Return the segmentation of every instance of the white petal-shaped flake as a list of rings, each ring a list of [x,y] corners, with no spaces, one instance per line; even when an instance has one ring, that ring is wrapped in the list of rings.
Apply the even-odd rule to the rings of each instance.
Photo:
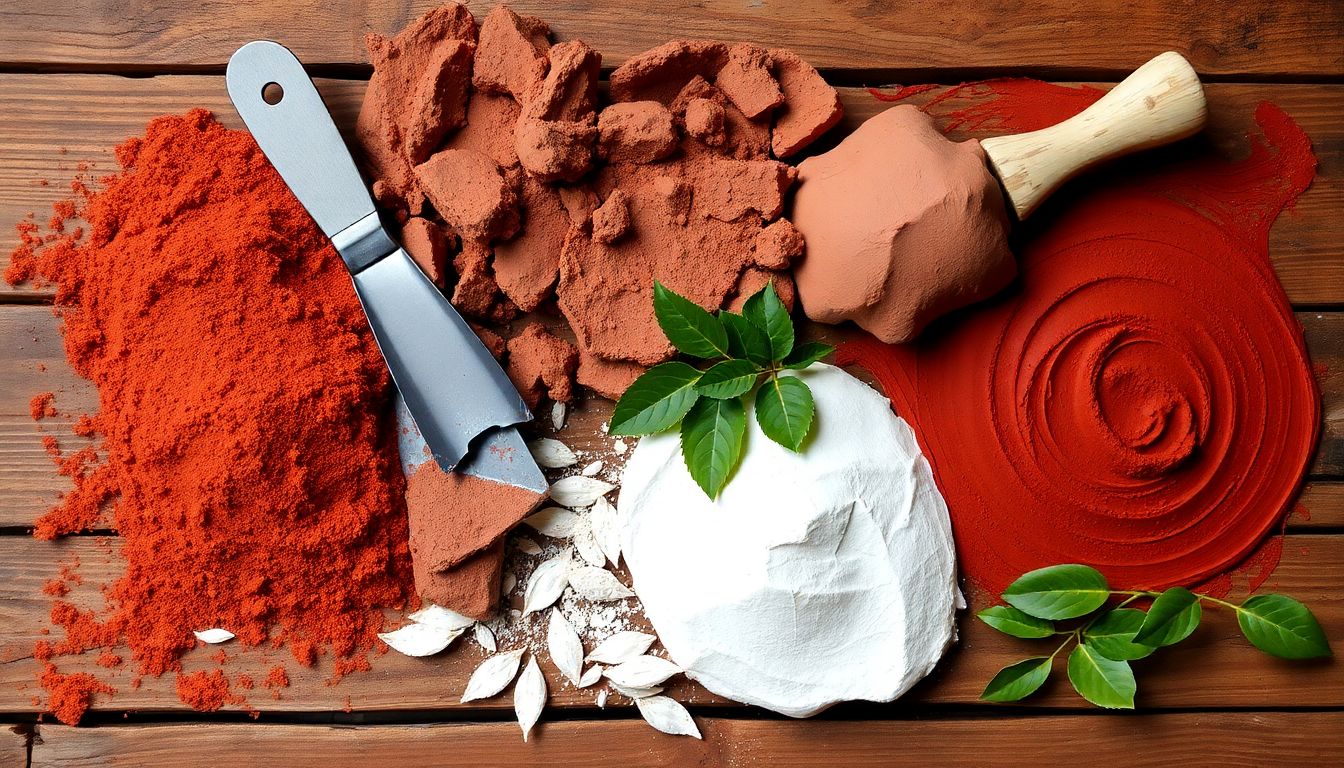
[[[536,567],[529,579],[525,591],[523,613],[530,613],[544,609],[552,605],[561,596],[569,582],[568,576],[572,555],[567,551],[560,555],[545,561]]]
[[[514,540],[515,547],[522,553],[528,555],[538,555],[542,553],[542,549],[536,541],[526,536],[517,536]]]
[[[646,688],[656,686],[682,671],[677,665],[666,659],[649,655],[641,655],[605,670],[604,676],[620,686]]]
[[[492,653],[497,652],[497,642],[493,631],[487,625],[480,623],[474,624],[474,637],[477,643],[484,649]]]
[[[618,693],[632,699],[638,699],[660,694],[665,689],[661,686],[656,686],[644,688],[623,686],[609,681],[610,687]]]
[[[517,674],[524,649],[518,649],[489,656],[478,666],[469,679],[461,699],[463,703],[492,697],[503,691],[513,680]]]
[[[545,679],[533,655],[518,678],[514,691],[514,707],[525,741],[538,720],[546,702],[547,690]]]
[[[379,638],[395,651],[411,657],[422,657],[437,654],[445,649],[465,631],[465,627],[453,630],[444,629],[438,626],[420,623],[411,623],[391,632],[378,634]]]
[[[644,654],[656,639],[655,635],[634,631],[627,630],[615,633],[598,644],[588,656],[587,661],[613,665],[617,665]]]
[[[633,592],[619,581],[614,574],[599,567],[587,566],[579,566],[570,569],[568,577],[569,583],[579,595],[591,601],[600,602],[618,600],[633,596]]]
[[[586,688],[596,684],[602,678],[603,667],[600,665],[594,665],[584,672],[576,685],[579,688]]]
[[[556,506],[551,506],[541,510],[527,518],[522,522],[541,534],[549,537],[565,539],[572,536],[575,523],[579,516],[571,510]]]
[[[578,517],[573,528],[573,544],[583,561],[595,567],[603,567],[606,563],[605,555],[591,527],[591,518],[586,514]]]
[[[543,468],[556,469],[571,466],[577,462],[577,456],[570,448],[561,441],[550,438],[540,438],[528,443],[528,447],[533,459]]]
[[[616,487],[611,484],[595,478],[576,475],[563,478],[552,484],[549,489],[550,498],[557,504],[572,508],[582,508],[590,506],[599,498],[612,491]]]
[[[564,676],[577,685],[582,675],[583,649],[579,636],[558,608],[553,608],[550,615],[547,635],[548,649],[554,664]]]
[[[449,631],[464,629],[473,625],[476,621],[449,609],[433,604],[427,604],[424,608],[408,616],[409,620],[421,624],[432,626]]]
[[[226,642],[235,638],[235,634],[225,629],[219,628],[212,628],[200,631],[194,631],[193,633],[198,640],[204,643],[211,644],[218,644]]]
[[[658,731],[673,735],[687,735],[698,739],[702,737],[689,712],[679,703],[669,697],[661,696],[652,696],[636,699],[635,702],[643,718]]]
[[[620,554],[620,527],[618,521],[618,514],[616,508],[604,498],[600,498],[595,501],[588,514],[589,521],[593,535],[605,556],[606,560],[614,566],[619,566]]]

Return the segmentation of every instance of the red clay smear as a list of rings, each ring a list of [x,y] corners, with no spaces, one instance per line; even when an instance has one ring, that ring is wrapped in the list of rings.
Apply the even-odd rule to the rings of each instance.
[[[1249,157],[1233,163],[1192,142],[1149,161],[1128,161],[1058,192],[1051,206],[1019,231],[1020,281],[1001,298],[935,326],[917,344],[891,348],[867,337],[843,347],[840,359],[872,370],[929,455],[953,518],[963,570],[973,582],[996,593],[1024,571],[1054,563],[1081,562],[1098,566],[1119,588],[1152,588],[1209,581],[1246,561],[1252,583],[1261,583],[1277,562],[1281,542],[1261,543],[1284,522],[1318,442],[1320,399],[1301,332],[1268,259],[1267,231],[1278,214],[1310,184],[1316,165],[1308,139],[1291,118],[1270,103],[1258,107]],[[967,84],[941,95],[924,107],[947,125],[985,133],[1033,130],[1066,118],[1101,96],[1101,91],[1023,79]],[[1224,592],[1231,579],[1221,578],[1205,587]]]

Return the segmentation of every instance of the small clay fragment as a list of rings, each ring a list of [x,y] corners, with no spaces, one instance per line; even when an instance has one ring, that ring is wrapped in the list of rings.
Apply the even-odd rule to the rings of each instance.
[[[460,124],[466,107],[466,84],[457,81],[468,76],[477,33],[474,19],[463,5],[446,5],[427,12],[391,39],[373,32],[364,38],[374,69],[356,125],[356,136],[375,182],[376,197],[386,205],[406,208],[412,213],[420,213],[424,198],[417,188],[412,168],[418,161],[411,154],[430,152],[447,131]]]
[[[746,299],[763,289],[767,283],[773,283],[777,293],[785,307],[792,312],[796,298],[796,290],[794,281],[788,272],[767,270],[754,266],[748,266],[743,272],[739,279],[732,298],[726,307],[732,312],[741,312]]]
[[[788,219],[778,219],[767,226],[758,233],[755,239],[753,252],[755,264],[767,270],[783,270],[788,269],[792,261],[803,254],[805,243],[803,237]]]
[[[576,227],[585,227],[589,224],[592,214],[600,204],[600,199],[588,186],[566,187],[561,186],[559,190],[561,202],[569,217],[571,224]]]
[[[755,118],[784,103],[784,96],[770,71],[771,62],[766,49],[747,43],[738,43],[729,47],[725,65],[715,74],[714,83],[742,112],[748,118]]]
[[[481,620],[492,618],[499,606],[501,576],[504,557],[504,543],[502,538],[490,548],[468,558],[456,567],[441,571],[432,571],[420,565],[412,549],[412,568],[416,591],[424,600],[457,612],[470,618]]]
[[[669,42],[631,58],[611,73],[609,80],[611,99],[615,102],[654,100],[670,106],[683,87],[695,77],[710,78],[723,67],[727,57],[728,45],[716,41],[680,40]]]
[[[687,107],[693,100],[704,99],[714,102],[723,112],[724,140],[713,145],[719,149],[721,154],[740,159],[763,159],[769,157],[770,145],[770,115],[764,115],[754,120],[749,118],[717,87],[698,76],[688,82],[675,98],[671,108],[674,114],[680,116],[684,125]]]
[[[558,276],[560,252],[572,220],[562,203],[561,191],[524,173],[521,196],[522,219],[521,230],[517,237],[494,245],[494,277],[502,292],[524,312],[533,311],[549,296]]]
[[[419,217],[412,217],[403,226],[401,234],[401,244],[413,260],[433,283],[441,289],[446,285],[445,279],[449,235],[441,226],[427,219]]]
[[[488,320],[493,318],[492,311],[499,299],[499,290],[489,266],[489,250],[486,246],[476,241],[463,241],[463,248],[454,259],[454,265],[457,272],[457,280],[451,302],[457,308],[466,315]]]
[[[484,154],[470,150],[444,149],[414,169],[422,189],[444,220],[465,239],[487,242],[512,236],[518,230],[519,218],[516,196],[497,163]]]
[[[843,109],[838,94],[813,67],[793,52],[783,49],[771,49],[770,54],[775,66],[774,71],[784,95],[784,105],[775,114],[771,140],[773,155],[778,158],[785,158],[801,150],[840,121],[843,116]]]
[[[522,111],[512,97],[476,92],[468,104],[466,127],[450,135],[444,145],[448,149],[472,150],[488,156],[505,170],[519,164],[513,132],[513,128]]]
[[[490,329],[475,323],[468,323],[473,331],[482,342],[495,359],[502,359],[506,353],[506,343],[504,338],[494,331]]]
[[[723,221],[734,221],[750,213],[755,213],[767,221],[777,218],[783,210],[785,193],[798,174],[791,166],[772,160],[736,160],[716,158],[700,167],[692,182],[697,207],[702,208],[708,216]]]
[[[618,400],[628,387],[647,369],[643,366],[632,362],[607,360],[581,350],[577,377],[578,383],[611,400]]]
[[[710,146],[717,147],[725,142],[725,111],[722,106],[710,99],[696,97],[689,100],[686,105],[683,119],[687,133]]]
[[[692,204],[693,194],[692,187],[679,178],[663,175],[655,178],[652,183],[652,188],[656,197],[661,203],[667,217],[671,222],[679,226],[686,226],[689,221],[689,216]]]
[[[596,118],[596,92],[601,60],[600,55],[580,40],[554,45],[550,51],[550,67],[545,79],[526,96],[520,118],[515,126],[515,142],[520,162],[529,172],[544,180],[576,180],[590,169],[597,135]]]
[[[598,152],[601,157],[611,162],[651,163],[665,158],[676,149],[678,138],[672,115],[668,108],[656,101],[624,102],[611,105],[601,112],[598,122],[599,139]]]
[[[592,213],[592,238],[598,242],[608,244],[615,242],[628,232],[631,226],[628,195],[619,188],[611,192],[603,203]]]
[[[441,571],[457,566],[470,557],[487,549],[531,512],[542,499],[539,494],[513,485],[487,480],[461,472],[444,472],[434,460],[423,462],[408,478],[406,496],[412,555],[431,571]]]
[[[532,16],[519,16],[506,6],[498,5],[490,11],[481,24],[476,54],[472,83],[478,91],[493,94],[507,94],[521,102],[545,78],[548,62],[549,28],[544,21]]]
[[[539,323],[528,326],[519,334],[508,341],[508,358],[507,373],[530,408],[536,408],[546,396],[557,402],[569,402],[573,397],[573,384],[579,358],[578,350],[571,343],[548,332]]]

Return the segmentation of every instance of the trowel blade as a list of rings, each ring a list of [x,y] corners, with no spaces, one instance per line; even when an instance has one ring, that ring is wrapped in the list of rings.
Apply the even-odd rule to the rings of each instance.
[[[540,469],[532,458],[521,435],[514,426],[493,429],[481,437],[472,447],[472,453],[456,467],[456,471],[515,486],[544,495],[549,487]],[[408,476],[429,459],[427,447],[402,397],[398,395],[396,399],[396,415],[398,434],[398,446],[403,472]]]
[[[465,321],[402,248],[353,275],[354,286],[404,404],[434,458],[445,471],[453,471],[487,432],[531,420],[531,415],[511,381]],[[524,449],[518,463],[533,462]]]

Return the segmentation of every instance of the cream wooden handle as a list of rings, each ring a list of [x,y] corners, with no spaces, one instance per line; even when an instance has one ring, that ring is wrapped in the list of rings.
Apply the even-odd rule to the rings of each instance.
[[[1123,154],[1172,142],[1198,132],[1207,120],[1207,105],[1198,76],[1187,60],[1176,52],[1165,52],[1150,60],[1083,112],[1059,124],[1032,132],[986,139],[981,142],[991,166],[1001,181],[1010,205],[1020,220],[1025,218],[1062,183],[1089,166]]]

